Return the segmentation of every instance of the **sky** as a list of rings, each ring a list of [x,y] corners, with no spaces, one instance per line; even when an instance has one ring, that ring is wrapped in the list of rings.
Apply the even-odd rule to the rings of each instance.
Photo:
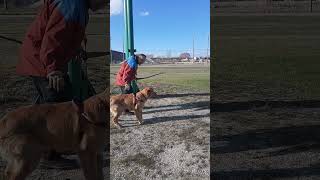
[[[194,36],[195,56],[206,56],[208,45],[208,40],[210,33],[210,0],[159,0],[133,0],[133,13],[134,43],[135,49],[139,52],[147,54],[175,56],[183,52],[189,52],[192,56],[193,38]],[[111,17],[110,21],[111,39],[111,49],[123,52],[122,51],[123,47],[124,29],[123,4],[123,0],[111,0],[110,5],[110,9]]]

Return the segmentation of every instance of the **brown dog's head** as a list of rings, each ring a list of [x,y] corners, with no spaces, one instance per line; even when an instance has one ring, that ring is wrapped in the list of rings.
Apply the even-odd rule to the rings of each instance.
[[[142,93],[148,98],[155,98],[157,95],[155,91],[154,92],[153,88],[149,87],[144,88],[141,92]]]

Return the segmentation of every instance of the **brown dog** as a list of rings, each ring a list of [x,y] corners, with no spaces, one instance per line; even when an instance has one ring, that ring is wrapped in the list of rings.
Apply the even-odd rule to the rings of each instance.
[[[6,180],[24,180],[37,166],[42,155],[50,150],[54,150],[61,153],[68,152],[73,152],[78,154],[85,178],[88,180],[103,180],[102,161],[102,153],[105,147],[105,141],[107,137],[107,124],[106,119],[109,117],[107,113],[109,108],[109,88],[105,92],[92,97],[84,101],[83,105],[78,105],[73,102],[69,102],[53,104],[34,105],[21,107],[7,114],[0,122],[0,150],[3,158],[7,160],[8,162],[5,172]]]
[[[110,97],[110,111],[112,116],[112,120],[114,124],[117,128],[121,128],[122,126],[118,123],[119,118],[124,111],[125,113],[125,110],[134,111],[134,112],[139,123],[139,124],[143,124],[142,112],[144,105],[149,98],[154,97],[157,95],[154,91],[153,88],[148,87],[146,88],[145,88],[141,91],[135,94],[137,95],[132,94],[128,94],[114,95]]]

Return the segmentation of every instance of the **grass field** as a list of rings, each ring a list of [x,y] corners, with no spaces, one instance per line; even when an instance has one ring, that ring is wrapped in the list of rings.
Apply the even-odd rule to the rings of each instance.
[[[165,90],[165,92],[170,93],[180,91],[180,92],[187,91],[196,91],[209,93],[210,89],[210,66],[206,64],[194,65],[189,65],[184,65],[142,65],[138,70],[138,77],[144,77],[159,73],[164,73],[157,76],[139,81],[139,83],[150,85],[158,87],[165,86],[165,88],[160,91]],[[119,68],[119,66],[111,66],[111,73],[115,74]],[[114,79],[111,79],[112,83]]]
[[[256,100],[280,102],[285,101],[290,102],[294,100],[301,102],[320,99],[320,73],[319,69],[320,47],[319,24],[320,16],[285,15],[243,14],[228,15],[212,14],[213,20],[214,40],[216,60],[212,66],[211,71],[212,105],[229,102],[247,105]],[[320,175],[318,170],[319,166],[319,132],[315,129],[319,129],[319,107],[300,107],[288,108],[284,105],[273,108],[269,106],[245,108],[237,111],[227,105],[225,112],[220,112],[212,106],[211,129],[211,167],[213,179],[237,179],[241,180],[254,179],[318,179]]]
[[[320,16],[289,16],[283,15],[279,16],[249,15],[242,15],[240,16],[218,16],[214,17],[214,40],[216,44],[216,55],[217,59],[212,69],[214,92],[214,97],[220,101],[266,99],[285,99],[289,100],[304,99],[320,99],[320,82],[319,73],[320,64],[319,60],[320,56],[320,47],[318,46],[320,39],[319,31],[320,27],[319,22]]]

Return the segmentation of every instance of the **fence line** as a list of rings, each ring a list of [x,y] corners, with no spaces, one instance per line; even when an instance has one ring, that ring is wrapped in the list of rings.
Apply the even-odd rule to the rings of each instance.
[[[203,57],[210,56],[210,49],[194,49],[194,51],[191,47],[191,49],[143,49],[139,49],[134,53],[142,53],[147,55],[150,57],[166,57],[164,58],[178,57],[182,54],[184,53],[188,53],[190,56],[191,57]],[[120,52],[122,51],[117,51]]]
[[[269,0],[244,1],[231,0],[233,1],[216,1],[212,2],[211,6],[215,12],[225,12],[229,13],[233,12],[238,13],[244,12],[259,13],[293,13],[298,12],[302,13],[313,12],[320,12],[320,1],[318,0],[306,0],[302,1],[288,0],[277,1]]]

